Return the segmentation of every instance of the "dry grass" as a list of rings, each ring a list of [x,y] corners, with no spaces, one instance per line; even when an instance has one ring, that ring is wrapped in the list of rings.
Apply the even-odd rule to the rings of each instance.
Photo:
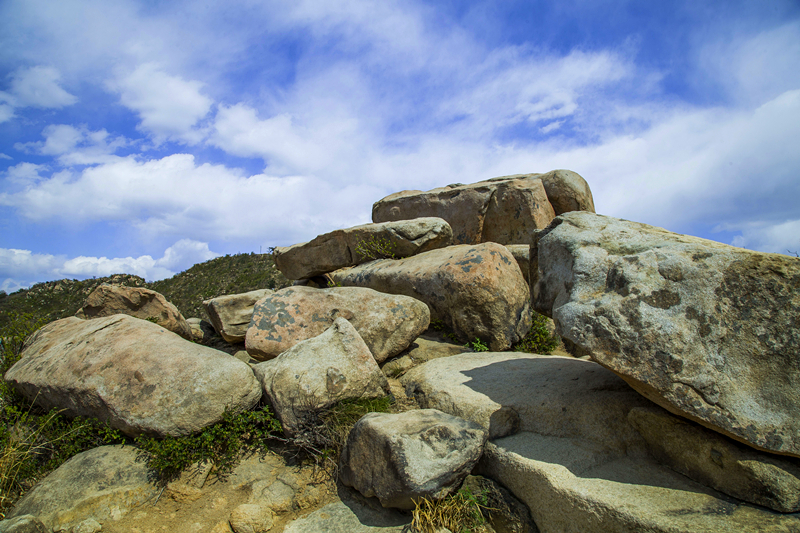
[[[490,530],[486,526],[486,513],[492,509],[487,506],[485,494],[474,495],[469,489],[463,488],[456,493],[446,498],[436,501],[425,499],[418,501],[412,513],[413,517],[411,528],[414,533],[438,533],[443,527],[454,533],[482,533]]]

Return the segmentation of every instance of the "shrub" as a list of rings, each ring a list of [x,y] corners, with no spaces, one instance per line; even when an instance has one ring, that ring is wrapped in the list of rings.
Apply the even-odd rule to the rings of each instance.
[[[471,348],[475,352],[484,352],[489,350],[488,346],[484,343],[478,338],[473,341],[467,343],[466,347]]]
[[[529,332],[520,342],[513,346],[513,351],[540,354],[550,354],[559,344],[560,340],[558,336],[551,333],[548,327],[548,318],[534,311],[532,315],[532,324]]]
[[[455,533],[463,533],[467,532],[476,533],[488,531],[485,514],[489,509],[487,496],[485,492],[474,494],[466,487],[449,497],[435,501],[425,498],[418,501],[412,513],[413,517],[411,527],[415,533],[436,533],[442,528],[446,528]]]
[[[388,258],[391,259],[397,259],[395,253],[397,245],[386,238],[380,237],[372,236],[361,240],[356,244],[355,251],[363,260],[382,259]]]

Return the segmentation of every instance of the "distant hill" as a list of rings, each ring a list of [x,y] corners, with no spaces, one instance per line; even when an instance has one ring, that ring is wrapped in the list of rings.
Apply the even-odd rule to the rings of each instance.
[[[149,288],[162,294],[179,309],[185,318],[196,317],[205,318],[202,301],[216,296],[239,293],[262,288],[281,288],[291,284],[275,267],[271,254],[251,254],[226,255],[198,264],[168,279],[148,283],[141,277],[125,274],[116,274],[112,276],[79,281],[66,279],[35,284],[29,289],[20,290],[0,298],[0,328],[6,325],[12,313],[30,313],[50,321],[74,315],[94,289],[102,283],[110,283]]]

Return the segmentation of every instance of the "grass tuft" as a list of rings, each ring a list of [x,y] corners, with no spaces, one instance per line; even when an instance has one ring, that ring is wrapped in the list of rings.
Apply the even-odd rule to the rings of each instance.
[[[412,514],[411,530],[416,533],[437,533],[442,528],[446,528],[455,533],[482,533],[488,531],[486,515],[489,510],[487,497],[485,493],[474,494],[466,487],[448,497],[436,501],[425,498],[417,502]]]

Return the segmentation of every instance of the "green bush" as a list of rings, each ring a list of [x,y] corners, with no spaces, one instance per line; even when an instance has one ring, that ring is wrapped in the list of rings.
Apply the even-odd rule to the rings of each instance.
[[[557,335],[551,334],[548,328],[548,318],[534,311],[532,314],[532,323],[531,328],[527,335],[518,343],[512,347],[513,351],[540,354],[550,354],[559,344],[560,340]]]
[[[383,259],[397,259],[395,254],[396,250],[396,244],[383,237],[377,237],[373,235],[365,239],[360,240],[356,245],[355,250],[362,260]]]

